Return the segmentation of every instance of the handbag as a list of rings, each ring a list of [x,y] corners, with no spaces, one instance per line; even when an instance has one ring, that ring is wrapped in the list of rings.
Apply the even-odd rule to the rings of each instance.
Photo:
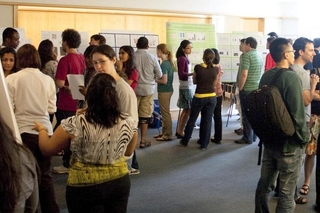
[[[309,125],[310,130],[309,141],[306,147],[306,155],[312,155],[317,153],[317,143],[320,131],[320,117],[314,114],[310,116],[310,120]]]

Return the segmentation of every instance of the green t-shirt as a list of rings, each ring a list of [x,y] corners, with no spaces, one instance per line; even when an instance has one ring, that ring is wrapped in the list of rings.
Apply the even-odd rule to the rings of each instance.
[[[162,71],[163,75],[166,74],[167,76],[167,84],[158,84],[157,89],[158,92],[173,92],[173,84],[172,86],[173,80],[173,68],[168,60],[166,60],[162,62],[160,66]]]
[[[253,49],[243,55],[243,57],[241,65],[241,70],[248,70],[248,73],[246,81],[243,87],[244,91],[252,91],[257,89],[262,72],[263,68],[263,60],[262,58],[256,49]]]

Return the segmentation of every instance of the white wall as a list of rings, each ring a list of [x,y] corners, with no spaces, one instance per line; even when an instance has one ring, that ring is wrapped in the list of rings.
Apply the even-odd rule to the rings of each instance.
[[[13,16],[14,12],[13,6],[9,5],[0,5],[0,12],[1,16],[0,21],[0,27],[14,27],[13,19],[14,15]],[[2,44],[2,41],[1,42]]]

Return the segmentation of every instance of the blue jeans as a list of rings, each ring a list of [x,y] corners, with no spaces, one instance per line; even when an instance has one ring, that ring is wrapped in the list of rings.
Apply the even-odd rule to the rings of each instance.
[[[252,142],[256,139],[253,138],[255,137],[254,134],[253,130],[247,118],[246,110],[244,104],[246,100],[246,96],[251,92],[249,91],[243,91],[243,90],[239,92],[240,101],[242,113],[242,117],[243,131],[243,135],[242,139],[243,139],[248,142]]]
[[[275,149],[265,148],[264,149],[261,171],[261,176],[258,183],[255,196],[255,213],[269,213],[268,204],[268,195],[271,190],[270,186],[274,185],[277,177],[279,174],[279,196],[277,205],[275,213],[290,213],[294,212],[295,206],[295,202],[294,197],[295,191],[299,176],[303,160],[304,150],[303,148],[297,148],[294,153],[290,153],[290,155],[287,155],[282,152]]]
[[[199,137],[200,135],[199,143],[201,144],[201,148],[206,148],[208,145],[210,140],[211,132],[212,120],[212,116],[217,100],[216,102],[216,97],[201,98],[197,98],[195,97],[192,99],[190,116],[184,131],[184,136],[181,141],[183,145],[187,145],[191,137],[194,127],[196,121],[198,117],[200,112],[201,112],[200,130]]]

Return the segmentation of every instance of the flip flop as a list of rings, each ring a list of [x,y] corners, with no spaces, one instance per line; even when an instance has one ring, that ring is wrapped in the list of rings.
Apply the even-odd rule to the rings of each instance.
[[[159,137],[155,139],[158,141],[172,141],[172,139],[171,138],[167,138]]]
[[[303,197],[299,196],[296,200],[295,198],[295,203],[298,204],[306,204],[307,203],[307,199]]]
[[[300,188],[300,192],[299,190],[300,194],[304,195],[307,195],[309,191],[309,186],[305,184]]]

